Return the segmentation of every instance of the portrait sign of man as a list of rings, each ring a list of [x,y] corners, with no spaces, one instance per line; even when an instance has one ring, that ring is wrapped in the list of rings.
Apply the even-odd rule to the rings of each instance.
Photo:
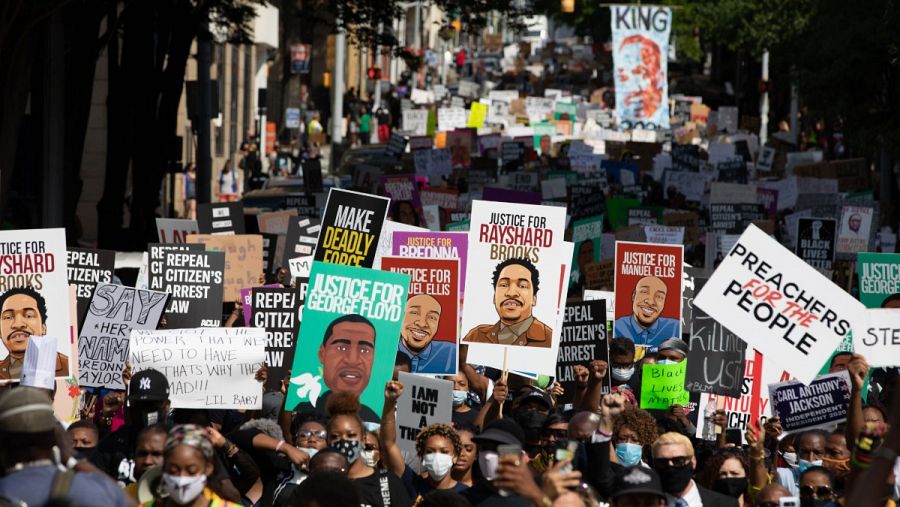
[[[527,259],[511,258],[496,265],[492,280],[494,288],[494,303],[499,319],[495,324],[477,326],[468,332],[463,341],[475,343],[487,343],[535,347],[550,347],[553,333],[551,328],[533,316],[533,311],[536,304],[539,285],[539,274],[537,268]]]
[[[0,380],[16,380],[20,378],[25,354],[30,336],[42,336],[46,334],[47,310],[45,299],[36,291],[30,288],[13,288],[4,293],[0,298],[0,337],[9,354],[0,363]],[[65,376],[69,373],[68,358],[57,352],[56,369],[56,376]]]
[[[415,294],[408,299],[400,335],[399,351],[411,358],[411,373],[443,373],[455,369],[455,344],[447,341],[433,341],[440,327],[442,308],[440,302],[432,296],[427,294]]]
[[[653,276],[647,276],[638,280],[632,293],[632,313],[616,319],[614,328],[616,336],[622,336],[630,339],[637,345],[643,345],[655,347],[669,338],[679,338],[679,319],[669,318],[659,316],[665,310],[668,288],[661,278]]]

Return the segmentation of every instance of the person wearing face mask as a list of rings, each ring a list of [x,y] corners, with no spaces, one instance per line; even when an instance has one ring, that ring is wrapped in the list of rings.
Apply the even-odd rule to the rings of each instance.
[[[656,421],[648,412],[638,409],[626,409],[615,419],[612,440],[615,447],[616,458],[619,465],[625,467],[639,465],[648,466],[643,460],[643,450],[646,446],[650,446],[658,437]]]
[[[788,468],[776,468],[777,481],[790,491],[793,496],[799,496],[799,478],[804,471],[812,467],[822,467],[826,449],[825,445],[827,438],[827,434],[824,430],[814,429],[798,434],[795,438],[795,446],[797,450],[797,466]]]
[[[180,507],[185,506],[196,507],[217,506],[228,507],[241,505],[223,499],[208,479],[214,473],[214,448],[204,428],[190,424],[175,426],[170,432],[166,441],[162,472],[162,484],[168,495],[166,499],[143,502],[140,507]]]
[[[631,385],[630,381],[634,375],[636,370],[634,362],[635,354],[635,349],[634,344],[630,339],[620,336],[610,340],[610,348],[609,352],[611,380],[613,386],[626,385]]]
[[[402,383],[390,380],[385,386],[385,402],[380,430],[381,438],[384,445],[382,456],[387,469],[397,475],[402,477],[405,484],[416,500],[434,490],[448,490],[456,492],[464,491],[468,487],[453,478],[450,472],[461,452],[462,443],[459,436],[455,430],[446,424],[436,423],[421,430],[416,438],[416,451],[423,471],[421,475],[417,474],[406,464],[401,451],[397,444],[396,423],[396,404],[403,391]]]
[[[124,486],[135,481],[133,473],[135,448],[138,434],[144,428],[159,423],[165,423],[169,409],[169,383],[165,376],[157,370],[149,369],[134,374],[128,383],[126,423],[105,437],[98,443],[97,448],[90,461],[99,468],[118,481]]]
[[[95,452],[99,437],[98,429],[94,423],[89,420],[82,419],[74,422],[66,429],[72,439],[74,449],[78,454],[81,459],[87,459]]]
[[[329,419],[326,431],[329,446],[335,449],[346,457],[349,464],[348,476],[356,485],[360,495],[361,506],[392,507],[409,507],[411,503],[406,490],[400,478],[389,470],[382,469],[378,470],[370,466],[361,458],[366,430],[362,420],[359,415],[360,405],[358,397],[351,392],[335,392],[328,400],[326,407]],[[384,413],[388,412],[389,408],[385,406]]]
[[[841,492],[847,489],[847,480],[850,473],[850,460],[851,454],[846,443],[846,437],[842,427],[829,434],[826,443],[826,455],[822,457],[824,467],[829,470],[833,476],[836,490]]]
[[[653,469],[659,474],[663,489],[670,498],[670,504],[679,507],[737,507],[738,503],[736,499],[705,488],[699,485],[691,478],[697,463],[690,439],[680,433],[668,432],[659,436],[652,446]]]
[[[365,437],[362,443],[361,459],[369,466],[376,469],[382,468],[381,459],[381,448],[379,440],[379,435],[374,431],[367,430],[365,433]]]
[[[492,422],[474,439],[478,447],[478,464],[474,486],[461,494],[475,507],[483,505],[497,506],[528,507],[535,505],[550,505],[549,501],[535,481],[525,461],[523,452],[500,455],[498,451],[502,445],[522,446],[525,437],[522,428],[510,418],[504,418]]]
[[[733,498],[737,499],[742,506],[749,487],[749,463],[743,453],[733,451],[733,449],[721,449],[707,460],[697,476],[697,483],[704,487]]]
[[[461,372],[456,373],[458,374],[443,377],[453,383],[453,403],[452,421],[455,427],[465,423],[474,424],[478,414],[478,410],[473,409],[470,405],[469,396],[469,383],[467,377]]]

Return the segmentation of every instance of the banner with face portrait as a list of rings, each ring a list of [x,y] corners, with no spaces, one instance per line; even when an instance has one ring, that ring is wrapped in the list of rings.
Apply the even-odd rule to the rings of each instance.
[[[643,129],[669,129],[669,111],[667,61],[669,39],[672,21],[672,12],[670,8],[657,6],[614,5],[610,7],[615,78],[616,120],[620,130]]]
[[[624,242],[620,241],[616,243],[615,280],[615,311],[614,336],[628,338],[638,345],[656,349],[664,340],[681,337],[683,246]]]
[[[0,380],[19,380],[30,336],[54,336],[57,340],[57,356],[55,373],[57,377],[68,377],[70,371],[72,335],[68,297],[67,260],[65,229],[13,230],[0,232],[0,337],[4,345],[0,349]]]
[[[301,314],[302,324],[298,335],[285,408],[323,413],[329,396],[334,392],[351,392],[359,396],[362,407],[359,414],[366,421],[379,421],[383,407],[385,383],[392,378],[410,279],[409,275],[314,261],[311,268],[308,291]]]
[[[561,308],[564,304],[573,245],[563,240],[566,208],[523,204],[499,207],[493,202],[473,201],[472,206],[465,288],[466,298],[463,307],[461,344],[469,345],[469,363],[504,368],[504,354],[507,365],[529,373],[555,375],[555,363],[561,330]]]

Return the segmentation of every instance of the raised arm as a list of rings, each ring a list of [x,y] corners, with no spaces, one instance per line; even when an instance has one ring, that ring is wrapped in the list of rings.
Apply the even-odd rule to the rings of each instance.
[[[396,408],[397,402],[403,391],[403,384],[397,381],[387,381],[385,388],[385,398],[380,427],[381,453],[382,461],[386,468],[398,476],[402,476],[406,465],[399,447],[397,446],[396,423]]]

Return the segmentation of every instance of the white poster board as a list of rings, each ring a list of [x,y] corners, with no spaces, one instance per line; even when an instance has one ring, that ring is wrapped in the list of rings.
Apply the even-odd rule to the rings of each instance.
[[[450,381],[403,372],[399,372],[399,380],[404,386],[403,392],[398,400],[396,417],[397,429],[397,444],[405,456],[416,456],[416,437],[421,430],[433,423],[440,423],[451,424],[452,416],[452,393],[453,385]]]

